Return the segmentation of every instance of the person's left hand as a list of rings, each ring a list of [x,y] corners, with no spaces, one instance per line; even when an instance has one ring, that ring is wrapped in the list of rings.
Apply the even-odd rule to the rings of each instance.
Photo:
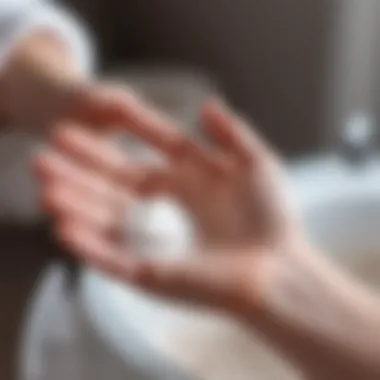
[[[55,217],[57,236],[72,252],[89,264],[152,292],[165,296],[183,298],[211,306],[223,307],[229,311],[241,307],[258,308],[264,295],[273,282],[280,268],[286,268],[304,247],[304,238],[290,204],[281,173],[281,166],[277,158],[260,138],[238,117],[222,106],[214,104],[206,107],[203,117],[205,128],[217,145],[213,147],[203,146],[190,138],[171,121],[159,115],[135,98],[124,105],[125,116],[131,122],[124,127],[164,153],[169,164],[159,168],[154,165],[138,165],[103,137],[81,126],[71,124],[62,126],[54,133],[51,151],[37,158],[36,166],[42,185],[42,198],[46,209]],[[139,258],[119,241],[119,232],[124,229],[125,216],[133,199],[164,193],[175,198],[193,216],[199,235],[199,245],[185,261],[165,262]]]

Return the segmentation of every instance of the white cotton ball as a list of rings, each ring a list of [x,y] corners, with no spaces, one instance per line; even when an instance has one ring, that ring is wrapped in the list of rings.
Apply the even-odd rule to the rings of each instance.
[[[175,202],[168,199],[162,198],[136,204],[127,216],[126,231],[126,242],[136,254],[146,257],[168,259],[180,259],[188,255],[193,245],[194,237],[195,236],[193,227],[189,217]]]

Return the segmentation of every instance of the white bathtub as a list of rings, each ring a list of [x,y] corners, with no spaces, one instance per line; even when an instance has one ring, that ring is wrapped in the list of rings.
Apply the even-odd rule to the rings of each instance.
[[[371,286],[377,288],[380,284],[380,158],[374,156],[366,163],[357,167],[349,165],[336,156],[322,159],[305,162],[296,166],[292,171],[295,189],[303,212],[304,219],[312,238],[336,260]]]

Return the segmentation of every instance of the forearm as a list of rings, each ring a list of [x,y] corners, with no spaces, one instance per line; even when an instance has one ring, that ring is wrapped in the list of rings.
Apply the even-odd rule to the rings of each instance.
[[[303,371],[308,379],[317,380],[335,380],[342,379],[349,380],[380,379],[380,309],[377,300],[359,285],[344,275],[336,268],[321,257],[313,254],[309,255],[300,254],[291,259],[285,258],[278,266],[264,296],[265,308],[251,321],[260,332],[288,358]]]

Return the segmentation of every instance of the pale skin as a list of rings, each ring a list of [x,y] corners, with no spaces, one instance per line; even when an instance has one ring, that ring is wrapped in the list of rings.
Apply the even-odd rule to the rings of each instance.
[[[133,96],[112,86],[87,80],[78,73],[67,47],[47,31],[40,31],[26,39],[15,48],[9,61],[0,74],[0,116],[7,124],[26,125],[42,130],[54,124],[61,124],[54,133],[50,152],[37,160],[36,167],[42,179],[44,203],[57,220],[57,235],[79,258],[123,280],[163,296],[180,298],[227,311],[259,331],[311,379],[379,379],[380,323],[378,300],[324,259],[309,245],[291,207],[283,207],[289,202],[277,173],[281,172],[280,163],[257,136],[252,136],[240,120],[216,104],[208,106],[204,116],[205,124],[217,143],[218,152],[209,148],[200,149],[181,133],[176,123],[154,112]],[[121,227],[122,214],[116,210],[125,209],[133,197],[148,196],[156,191],[168,191],[186,206],[196,218],[204,239],[193,259],[185,262],[167,263],[140,260],[131,253],[121,255],[117,240],[109,240]],[[160,173],[156,168],[136,168],[107,139],[87,130],[99,129],[109,125],[123,125],[168,156],[170,162],[178,162]],[[70,120],[69,124],[62,125],[62,120]]]
[[[23,128],[32,132],[45,133],[49,131],[50,127],[61,120],[68,119],[86,123],[95,128],[120,123],[124,100],[129,94],[113,85],[85,77],[77,70],[77,66],[69,48],[60,38],[48,30],[41,29],[25,38],[14,47],[9,58],[0,72],[0,117],[3,127]]]
[[[379,300],[317,252],[309,242],[298,220],[282,176],[281,162],[262,140],[246,123],[223,104],[211,100],[205,107],[202,116],[203,127],[213,144],[207,145],[198,143],[185,134],[179,125],[134,96],[124,99],[121,125],[162,153],[167,161],[164,166],[136,164],[105,137],[84,123],[70,122],[60,123],[53,132],[49,151],[37,157],[34,164],[42,185],[41,198],[45,208],[55,219],[57,236],[80,260],[122,280],[163,297],[176,298],[229,313],[258,331],[287,358],[303,371],[307,379],[379,379],[380,375],[380,310]],[[149,197],[162,194],[173,197],[193,216],[200,237],[198,246],[186,260],[166,261],[140,258],[121,243],[119,234],[123,227],[124,214],[135,199]]]

